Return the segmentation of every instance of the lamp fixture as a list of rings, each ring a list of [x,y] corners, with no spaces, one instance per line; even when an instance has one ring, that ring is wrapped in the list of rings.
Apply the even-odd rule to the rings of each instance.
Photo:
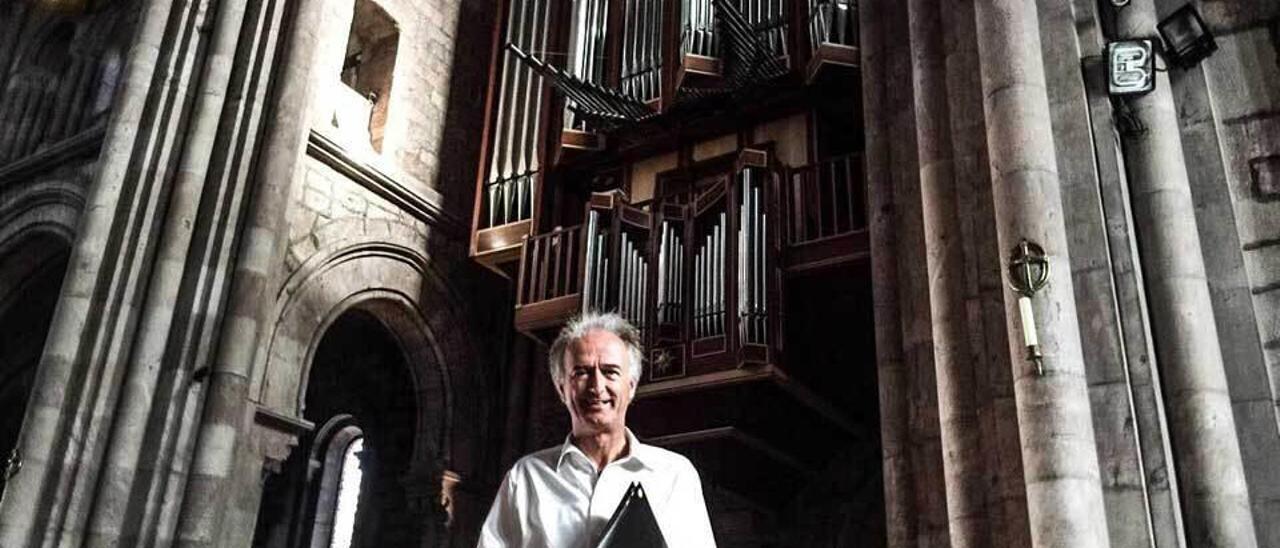
[[[1185,69],[1192,67],[1218,49],[1215,39],[1193,4],[1187,4],[1175,11],[1156,25],[1165,46],[1164,54],[1169,63]]]
[[[1107,43],[1108,93],[1114,96],[1143,94],[1151,91],[1155,88],[1153,44],[1151,40],[1142,39]]]

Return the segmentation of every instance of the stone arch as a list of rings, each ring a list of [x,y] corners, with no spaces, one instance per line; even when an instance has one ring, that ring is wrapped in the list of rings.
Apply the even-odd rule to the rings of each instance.
[[[421,466],[448,467],[455,461],[467,462],[473,442],[468,438],[480,429],[481,419],[476,413],[455,413],[460,396],[478,388],[474,368],[468,366],[477,354],[461,326],[465,320],[456,313],[460,308],[427,257],[408,242],[346,242],[339,242],[310,256],[286,282],[280,295],[274,326],[258,360],[262,374],[254,380],[253,392],[264,407],[291,414],[301,414],[309,370],[319,341],[330,325],[346,311],[359,310],[372,314],[396,339],[412,372],[420,405],[413,460]]]
[[[44,233],[70,244],[74,239],[79,220],[85,204],[85,181],[76,178],[40,181],[19,186],[12,186],[0,193],[0,257],[4,254],[7,246],[20,241],[29,233]]]
[[[20,187],[12,187],[0,197],[0,313],[35,275],[47,270],[53,262],[66,260],[72,246],[85,201],[84,187],[77,181],[52,180],[34,183]]]
[[[72,182],[54,181],[9,188],[0,199],[0,417],[0,458],[5,458],[16,444],[56,306],[68,266],[77,224],[83,205],[83,188]]]

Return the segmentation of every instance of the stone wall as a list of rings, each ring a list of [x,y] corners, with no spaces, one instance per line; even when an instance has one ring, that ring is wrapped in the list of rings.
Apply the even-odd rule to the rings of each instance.
[[[446,203],[469,218],[474,182],[474,166],[478,161],[488,60],[490,31],[496,6],[486,2],[383,0],[376,2],[394,20],[399,30],[390,94],[386,103],[381,152],[371,155],[370,162],[380,166],[411,188],[436,190]],[[336,92],[346,40],[351,27],[354,1],[329,2],[322,28],[324,51],[318,65],[320,96]],[[321,100],[317,113],[317,129],[333,132],[332,126],[324,123],[333,117],[325,110],[333,104]]]
[[[493,7],[450,2],[376,1],[395,22],[399,43],[379,46],[380,53],[394,48],[394,61],[384,56],[361,68],[376,72],[393,66],[388,97],[378,99],[372,114],[375,122],[385,117],[379,152],[369,147],[361,119],[355,122],[358,133],[332,123],[342,103],[325,99],[346,92],[339,75],[352,22],[354,2],[327,2],[319,24],[312,123],[305,159],[292,182],[285,219],[287,231],[275,316],[277,320],[259,353],[260,370],[251,389],[261,403],[292,413],[306,383],[312,350],[336,314],[356,306],[386,322],[419,325],[396,333],[414,373],[418,401],[425,407],[415,433],[417,445],[407,480],[413,493],[434,494],[443,468],[461,477],[454,489],[452,534],[462,544],[472,543],[500,470],[498,415],[503,410],[499,374],[507,358],[511,306],[508,284],[471,261],[466,252],[479,138],[466,138],[482,125],[485,64]],[[445,142],[446,120],[460,137]],[[464,44],[470,59],[454,49],[455,41]],[[401,302],[391,307],[362,303]]]

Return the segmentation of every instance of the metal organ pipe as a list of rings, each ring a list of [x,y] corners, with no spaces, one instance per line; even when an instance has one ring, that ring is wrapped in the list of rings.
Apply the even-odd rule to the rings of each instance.
[[[750,239],[751,228],[750,205],[748,200],[749,172],[742,172],[740,185],[741,189],[739,207],[739,225],[737,244],[739,264],[737,270],[739,337],[745,341],[749,340],[748,336],[752,298],[751,268],[745,266],[752,264],[750,254],[752,249]]]
[[[646,74],[649,67],[649,57],[648,55],[651,39],[649,27],[649,18],[651,15],[651,3],[647,0],[641,0],[641,3],[643,16],[640,21],[640,34],[641,38],[638,50],[638,56],[639,60],[638,67],[639,73],[638,80],[640,97],[647,99],[649,96],[649,91],[647,85],[647,78]]]
[[[644,247],[639,247],[636,252],[639,267],[637,272],[639,284],[639,291],[636,309],[637,313],[636,318],[637,325],[641,330],[645,329],[645,321],[646,317],[648,282],[649,282],[647,258],[643,251]]]
[[[485,193],[488,208],[487,227],[497,226],[530,218],[532,210],[533,177],[540,169],[536,141],[540,133],[541,111],[545,99],[542,86],[529,67],[514,60],[514,53],[504,52],[501,86],[493,122],[493,136],[489,144],[491,155]],[[517,46],[525,52],[544,53],[549,36],[546,30],[550,22],[550,0],[513,0],[507,15],[506,42]],[[591,48],[587,47],[583,63],[590,67]]]
[[[649,66],[649,52],[652,45],[652,37],[650,28],[653,15],[652,2],[646,0],[642,0],[641,37],[641,42],[639,51],[641,59],[641,66],[642,72],[648,70]],[[647,99],[649,97],[648,80],[647,76],[640,76],[641,96]]]
[[[528,76],[527,86],[531,88],[526,94],[526,98],[532,98],[532,112],[526,107],[523,126],[524,130],[521,141],[525,168],[522,173],[526,174],[538,171],[540,169],[536,143],[539,133],[544,90],[547,86],[541,85],[541,80],[534,78],[533,69],[521,64]],[[545,51],[549,34],[546,29],[550,29],[550,0],[538,0],[538,6],[541,10],[541,25],[536,27],[539,31],[533,35],[534,48],[528,51],[540,52]],[[519,179],[517,191],[517,219],[528,218],[531,209],[532,179],[526,176]]]
[[[590,311],[594,296],[594,289],[595,273],[594,266],[597,260],[596,235],[595,237],[598,215],[595,211],[589,211],[584,234],[585,255],[583,268],[582,299],[583,312]]]
[[[754,171],[747,170],[744,174],[745,181],[744,192],[748,206],[747,210],[749,231],[748,256],[747,268],[751,284],[750,299],[748,310],[749,340],[756,343],[756,322],[759,312],[759,305],[758,280],[760,276],[759,266],[760,254],[758,250],[759,230],[759,206]]]
[[[667,323],[669,319],[669,310],[672,303],[673,280],[671,274],[673,266],[671,227],[669,223],[663,222],[660,229],[658,259],[656,287],[656,299],[657,305],[655,323]]]
[[[713,227],[711,232],[708,236],[707,261],[707,290],[706,309],[704,313],[705,323],[704,328],[704,336],[715,336],[716,327],[715,323],[717,294],[716,287],[717,270],[716,257],[716,235]]]
[[[663,0],[624,0],[624,13],[625,17],[623,45],[623,61],[621,73],[623,93],[645,100],[652,99],[658,95],[659,71],[661,52],[661,28]]]
[[[607,11],[605,0],[579,0],[574,3],[574,12],[571,47],[569,52],[570,73],[587,82],[599,83],[600,79],[597,74],[598,58],[602,48],[600,42],[605,24],[603,20]],[[583,120],[579,119],[570,106],[577,105],[576,101],[568,100],[564,114],[564,127],[581,130],[587,129]]]
[[[712,235],[709,231],[704,240],[702,252],[701,285],[701,289],[702,297],[700,301],[700,313],[701,335],[706,336],[709,331],[709,315],[711,308],[711,293],[710,286],[712,278],[711,271],[711,247]]]
[[[709,248],[709,276],[708,283],[709,293],[707,317],[708,322],[707,329],[707,335],[715,335],[717,330],[716,320],[718,315],[720,270],[719,241],[719,224],[712,226],[710,235]]]
[[[719,222],[716,228],[716,275],[714,283],[716,297],[714,334],[723,334],[725,322],[725,290],[724,283],[725,279],[726,257],[725,239],[727,226],[725,222],[727,213],[722,212],[719,217]]]
[[[606,302],[608,287],[609,257],[605,247],[607,240],[607,235],[602,233],[597,236],[597,248],[600,252],[601,257],[597,262],[597,274],[596,279],[597,288],[595,294],[595,305],[598,310],[603,310]]]
[[[742,190],[741,194],[738,268],[739,272],[739,332],[744,342],[764,344],[767,340],[767,218],[763,201],[765,178],[753,170],[747,170],[741,173]]]
[[[672,285],[671,300],[673,305],[669,314],[669,322],[680,322],[683,317],[685,298],[683,290],[685,275],[683,264],[684,256],[684,247],[682,241],[679,237],[679,231],[672,227],[671,235],[672,247],[672,260],[673,266],[671,270],[670,278]]]
[[[693,292],[691,306],[691,320],[695,338],[700,337],[701,291],[702,286],[701,277],[701,251],[695,251],[693,277]]]
[[[764,210],[764,206],[760,198],[763,194],[762,188],[755,188],[755,222],[756,228],[755,253],[755,332],[759,338],[759,342],[767,342],[769,310],[768,290],[765,285],[768,279],[768,235],[769,225],[767,215]]]
[[[622,302],[625,306],[624,315],[629,321],[633,321],[634,311],[634,303],[636,291],[635,268],[635,257],[632,251],[632,245],[628,238],[627,244],[622,251],[624,259],[624,272],[626,279],[625,287],[626,289]]]
[[[680,282],[683,272],[680,267],[681,249],[674,226],[669,226],[669,253],[667,278],[668,282],[668,298],[669,306],[667,312],[667,321],[673,323],[678,321],[678,314],[683,300],[680,291]]]
[[[627,252],[630,258],[629,273],[629,298],[628,303],[629,317],[635,324],[638,320],[639,315],[639,303],[641,291],[641,258],[639,254],[634,239],[628,247]]]

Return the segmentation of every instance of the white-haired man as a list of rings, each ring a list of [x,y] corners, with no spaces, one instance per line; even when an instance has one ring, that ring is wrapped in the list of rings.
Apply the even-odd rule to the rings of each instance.
[[[572,431],[563,444],[528,455],[516,462],[504,479],[481,532],[479,547],[575,548],[592,546],[632,482],[642,484],[668,547],[676,548],[715,546],[698,474],[690,462],[681,455],[639,442],[625,425],[626,412],[642,373],[642,353],[638,331],[619,315],[588,313],[568,323],[550,347],[549,371],[571,418]]]

